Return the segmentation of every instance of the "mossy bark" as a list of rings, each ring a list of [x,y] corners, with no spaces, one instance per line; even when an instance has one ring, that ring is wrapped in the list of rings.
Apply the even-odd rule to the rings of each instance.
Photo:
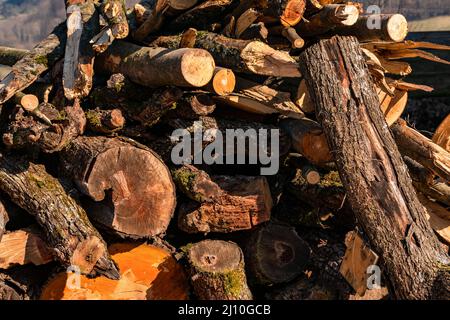
[[[85,212],[67,193],[60,181],[48,174],[43,166],[34,164],[24,159],[2,154],[0,164],[0,188],[9,196],[13,202],[33,215],[43,230],[49,247],[54,248],[55,257],[66,267],[74,266],[80,268],[80,272],[84,274],[102,274],[114,279],[118,277],[118,271],[107,250],[106,244],[98,232],[89,221]]]
[[[203,300],[252,300],[252,295],[246,281],[244,258],[242,251],[235,243],[216,240],[206,240],[192,245],[187,248],[187,256],[190,269],[190,277],[194,292],[198,299]]]

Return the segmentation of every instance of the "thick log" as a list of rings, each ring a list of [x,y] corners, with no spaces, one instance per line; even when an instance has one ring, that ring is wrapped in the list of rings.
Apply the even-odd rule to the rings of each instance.
[[[85,212],[67,193],[59,181],[47,173],[42,165],[37,165],[26,160],[2,154],[0,165],[0,188],[10,197],[13,202],[33,215],[43,230],[48,246],[54,249],[55,257],[66,267],[72,266],[78,268],[82,274],[102,274],[113,279],[117,279],[119,274],[115,265],[108,254],[105,243],[98,232],[90,223]]]
[[[99,8],[100,13],[106,21],[108,25],[101,30],[100,33],[93,37],[90,42],[94,50],[98,53],[104,52],[111,43],[116,39],[123,39],[127,37],[129,33],[129,27],[126,14],[125,0],[105,0],[100,3]]]
[[[334,156],[349,202],[373,249],[384,261],[386,274],[392,285],[394,296],[403,299],[449,298],[450,273],[440,266],[449,265],[450,259],[442,249],[426,218],[426,211],[420,203],[414,190],[405,165],[397,148],[379,107],[379,101],[358,43],[355,38],[333,37],[310,47],[301,55],[300,66],[305,75],[310,93],[316,107],[317,115],[326,135],[331,149],[335,151]],[[420,279],[413,275],[421,274]]]
[[[207,0],[180,15],[169,23],[168,28],[171,31],[181,31],[189,27],[195,28],[201,30],[207,30],[210,25],[225,13],[233,2],[233,0]]]
[[[173,176],[176,183],[180,190],[190,198],[198,203],[190,203],[181,206],[178,221],[179,229],[189,233],[199,233],[218,232],[225,233],[249,229],[270,219],[270,214],[273,204],[269,186],[265,177],[235,176],[209,176],[206,172],[199,170],[192,166],[186,165],[174,171]]]
[[[195,47],[204,49],[210,52],[214,59],[217,65],[231,69],[235,72],[252,73],[261,75],[285,77],[299,77],[300,75],[297,62],[286,52],[275,50],[263,42],[228,38],[224,36],[208,32],[198,34],[195,44]],[[161,36],[151,42],[151,45],[172,48],[178,48],[181,36]]]
[[[201,87],[206,85],[212,78],[215,66],[214,59],[207,51],[198,49],[185,48],[174,50],[170,50],[162,48],[152,48],[142,47],[129,43],[121,41],[115,41],[104,53],[97,58],[96,63],[98,70],[104,73],[122,73],[132,81],[145,86],[154,87],[168,85],[195,87]]]
[[[96,108],[98,109],[91,109],[86,112],[87,125],[90,130],[94,132],[101,133],[111,134],[120,130],[124,127],[125,120],[120,109],[104,110]]]
[[[118,243],[112,245],[108,248],[112,257],[120,268],[121,278],[117,281],[104,277],[90,278],[81,275],[78,281],[73,274],[64,272],[55,274],[44,286],[39,300],[188,300],[188,281],[183,269],[167,251],[151,245],[131,243]]]
[[[300,238],[294,228],[278,223],[269,223],[253,231],[243,247],[249,278],[261,285],[271,285],[289,282],[301,274],[308,263],[311,250],[306,242]]]
[[[65,97],[70,100],[77,98],[83,98],[88,96],[93,84],[94,64],[94,51],[89,41],[99,32],[99,15],[92,0],[78,1],[66,0],[67,8],[67,38],[65,50],[63,72],[63,84]]]
[[[42,41],[13,65],[13,69],[5,78],[0,81],[0,104],[1,104],[8,100],[16,93],[25,89],[38,79],[40,75],[51,68],[57,61],[63,57],[66,39],[66,27],[65,23],[62,23],[57,26],[47,38]]]
[[[374,41],[388,41],[401,42],[406,38],[408,31],[407,20],[402,14],[383,14],[379,15],[375,14],[373,15],[360,15],[357,22],[353,25],[349,26],[340,26],[333,29],[334,34],[353,36],[357,37],[359,41],[363,42]]]
[[[359,10],[355,5],[349,4],[329,4],[331,5],[326,5],[316,14],[296,26],[296,31],[302,36],[307,37],[311,37],[327,33],[328,32],[339,26],[353,26],[357,22],[359,15]]]
[[[39,229],[34,227],[18,230],[6,233],[0,241],[0,269],[7,269],[14,266],[30,264],[37,265],[42,265],[53,261],[52,249],[47,246]]]
[[[187,248],[187,256],[190,268],[190,278],[196,297],[201,300],[252,300],[252,295],[246,281],[244,258],[242,251],[236,243],[217,240],[205,240],[192,245]]]
[[[271,88],[243,78],[237,77],[236,90],[238,92],[222,97],[216,97],[216,100],[220,101],[230,106],[244,111],[261,114],[279,114],[293,118],[300,119],[304,117],[304,115],[300,109],[291,101],[289,93],[275,90]]]
[[[302,119],[286,119],[281,121],[280,126],[285,132],[289,134],[292,140],[292,146],[295,151],[301,154],[305,157],[312,163],[318,165],[322,165],[333,161],[333,157],[327,142],[327,139],[320,125],[316,122],[306,118]]]
[[[81,192],[96,202],[87,202],[89,216],[100,226],[109,231],[124,237],[141,238],[148,238],[159,235],[165,232],[172,217],[176,204],[175,188],[168,169],[155,153],[149,149],[135,143],[134,145],[123,140],[103,137],[88,137],[84,136],[76,139],[61,152],[61,171],[74,181]]]
[[[400,119],[391,128],[393,134],[397,145],[401,153],[413,159],[429,169],[447,181],[450,181],[450,153],[421,134],[407,125],[406,121]]]

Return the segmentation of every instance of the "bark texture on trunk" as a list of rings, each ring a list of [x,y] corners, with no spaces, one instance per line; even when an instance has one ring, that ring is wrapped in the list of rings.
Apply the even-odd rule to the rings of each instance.
[[[396,297],[403,299],[450,298],[450,274],[444,267],[450,263],[448,255],[443,251],[426,218],[426,211],[419,201],[404,163],[379,107],[379,101],[358,43],[353,37],[333,37],[310,47],[302,54],[300,64],[307,81],[309,91],[316,106],[317,113],[336,161],[343,184],[346,189],[349,202],[358,220],[368,237],[373,250],[383,258],[387,275],[392,285]]]

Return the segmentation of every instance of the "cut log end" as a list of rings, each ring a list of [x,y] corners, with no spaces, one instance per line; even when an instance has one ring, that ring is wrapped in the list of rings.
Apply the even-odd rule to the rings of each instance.
[[[38,108],[39,104],[39,100],[35,95],[31,94],[26,94],[20,99],[20,103],[25,110],[30,112],[33,111]]]
[[[191,281],[193,285],[195,294],[199,299],[204,300],[222,299],[223,300],[250,300],[252,296],[247,284],[244,268],[244,260],[242,251],[235,243],[216,240],[205,240],[191,246],[188,251],[188,258],[191,269]]]
[[[403,41],[406,37],[408,33],[408,23],[406,19],[403,15],[399,14],[393,14],[389,19],[386,26],[387,32],[392,41],[398,42]]]
[[[232,70],[224,68],[217,67],[215,71],[211,82],[208,84],[207,88],[212,91],[218,95],[222,96],[230,94],[234,91],[236,84],[236,78]]]
[[[287,2],[287,4],[283,13],[280,18],[281,24],[287,27],[294,26],[300,22],[303,17],[303,15],[305,11],[306,5],[306,1],[302,0],[292,0]]]
[[[215,65],[214,60],[210,54],[207,51],[199,49],[188,49],[189,51],[184,54],[182,58],[181,65],[181,72],[184,77],[184,80],[190,85],[197,87],[202,87],[208,84],[212,78],[214,73]]]

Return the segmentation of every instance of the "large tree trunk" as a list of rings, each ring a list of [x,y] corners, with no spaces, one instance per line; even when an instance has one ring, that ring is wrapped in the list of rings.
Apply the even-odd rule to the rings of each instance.
[[[404,163],[379,107],[379,101],[357,41],[353,38],[335,37],[322,41],[306,50],[301,57],[301,69],[305,75],[311,96],[316,106],[316,111],[334,155],[348,199],[359,223],[369,238],[372,249],[382,257],[386,268],[386,273],[398,298],[405,299],[450,298],[450,275],[443,267],[449,263],[450,259],[442,249],[426,218],[426,211],[419,201]]]
[[[139,145],[134,145],[121,140],[103,137],[84,137],[76,138],[61,154],[62,167],[63,172],[74,180],[80,191],[96,202],[90,203],[87,210],[90,217],[103,227],[121,236],[139,238],[149,238],[165,232],[172,217],[176,204],[175,189],[169,171],[162,161],[149,149]]]
[[[22,159],[2,154],[0,165],[0,188],[10,196],[11,200],[34,216],[44,231],[49,247],[54,248],[55,257],[66,267],[74,266],[79,268],[81,273],[86,274],[98,273],[114,279],[119,276],[117,269],[107,251],[106,244],[98,232],[90,223],[85,212],[67,193],[59,181],[47,173],[42,165],[37,165]]]

